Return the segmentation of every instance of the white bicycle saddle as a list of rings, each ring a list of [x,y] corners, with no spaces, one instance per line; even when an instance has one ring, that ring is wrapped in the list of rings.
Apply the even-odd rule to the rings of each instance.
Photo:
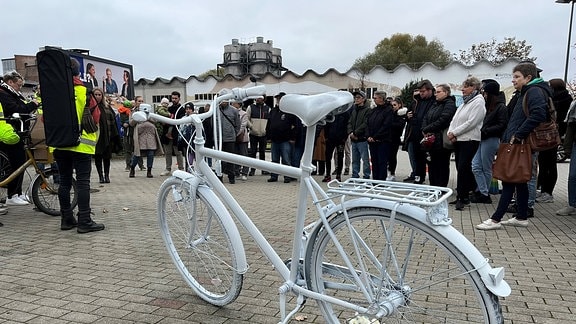
[[[300,118],[304,125],[308,127],[317,123],[328,115],[336,115],[345,112],[352,106],[354,99],[352,94],[347,91],[333,91],[314,95],[310,95],[288,94],[282,97],[279,103],[280,109],[284,112],[295,115]]]

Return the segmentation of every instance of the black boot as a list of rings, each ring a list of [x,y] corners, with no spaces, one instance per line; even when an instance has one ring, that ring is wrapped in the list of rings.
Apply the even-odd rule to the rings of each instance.
[[[130,171],[129,176],[130,178],[134,178],[135,176],[135,167],[130,167]]]
[[[61,220],[61,230],[70,230],[77,226],[77,222],[72,212],[68,212],[70,213],[62,213]]]
[[[82,214],[78,213],[78,217],[77,232],[82,234],[92,232],[104,230],[105,228],[104,224],[99,224],[95,222],[91,219],[90,212],[86,213],[88,214]]]
[[[110,183],[110,181],[109,174],[105,174],[104,179],[105,179],[105,183]]]
[[[153,176],[151,172],[152,168],[150,167],[148,167],[147,170],[147,178],[153,178]]]

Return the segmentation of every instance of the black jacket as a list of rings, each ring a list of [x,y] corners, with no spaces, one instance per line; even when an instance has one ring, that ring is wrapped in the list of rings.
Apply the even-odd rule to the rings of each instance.
[[[508,122],[508,111],[506,106],[504,102],[500,98],[493,111],[487,111],[485,116],[481,130],[481,139],[483,140],[495,137],[500,138],[504,132],[507,126]]]
[[[368,117],[367,122],[366,132],[367,138],[372,137],[375,141],[380,142],[385,142],[392,143],[392,128],[394,117],[394,112],[392,106],[388,103],[385,104],[378,106],[372,109],[372,110]]]
[[[566,124],[564,121],[566,117],[568,110],[573,99],[566,89],[561,90],[553,92],[553,100],[554,104],[557,114],[557,118],[556,120],[559,128],[560,136],[564,136],[566,132]]]
[[[347,130],[350,114],[348,111],[341,114],[336,115],[334,121],[330,123],[328,123],[324,126],[325,136],[326,140],[332,142],[342,144],[347,140],[348,134]]]
[[[436,138],[434,149],[442,149],[442,141],[443,131],[448,128],[456,111],[455,98],[454,96],[449,96],[443,100],[435,102],[433,106],[428,111],[422,123],[422,134],[434,134]]]
[[[293,140],[291,141],[296,141],[296,129],[297,117],[291,114],[286,113],[280,110],[278,105],[270,110],[268,117],[268,121],[266,127],[266,134],[267,138],[273,142],[283,142]]]
[[[430,96],[432,97],[426,99],[422,99],[418,96],[412,107],[409,110],[409,112],[413,112],[413,117],[407,120],[407,125],[405,137],[405,141],[408,142],[418,143],[422,140],[423,136],[422,131],[422,123],[429,109],[434,105],[436,101],[434,95]]]

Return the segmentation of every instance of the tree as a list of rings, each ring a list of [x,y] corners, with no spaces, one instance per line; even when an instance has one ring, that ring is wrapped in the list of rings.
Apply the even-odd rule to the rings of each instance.
[[[384,39],[377,44],[373,52],[355,60],[354,67],[360,70],[362,74],[367,74],[374,66],[379,65],[389,70],[392,70],[403,63],[415,69],[420,68],[425,62],[430,62],[439,67],[443,67],[452,61],[450,52],[446,50],[441,42],[435,40],[428,42],[425,36],[420,35],[414,36],[408,34],[398,33]]]
[[[207,77],[208,76],[215,76],[215,77],[219,76],[223,76],[224,72],[224,70],[223,68],[220,68],[216,69],[212,69],[201,74],[198,77],[202,79]]]
[[[509,58],[517,58],[521,60],[528,60],[535,61],[536,57],[530,57],[532,46],[527,44],[525,40],[520,41],[515,39],[515,37],[505,37],[503,42],[498,43],[494,38],[489,42],[474,44],[467,50],[460,50],[458,54],[454,54],[454,60],[458,61],[465,65],[471,65],[481,60],[486,60],[494,64],[499,64]]]
[[[414,92],[417,88],[418,83],[423,80],[421,79],[422,80],[415,81],[411,81],[407,84],[404,87],[401,91],[400,97],[403,102],[405,107],[411,107],[414,101]]]

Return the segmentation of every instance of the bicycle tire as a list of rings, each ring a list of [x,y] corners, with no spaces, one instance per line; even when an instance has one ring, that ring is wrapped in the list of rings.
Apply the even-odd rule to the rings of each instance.
[[[227,305],[236,299],[241,291],[244,276],[238,272],[238,265],[234,242],[230,235],[231,230],[222,219],[222,213],[229,213],[212,191],[205,187],[197,189],[195,197],[191,197],[188,183],[172,176],[161,185],[158,198],[158,211],[160,227],[163,239],[170,255],[174,263],[184,279],[197,295],[204,300],[214,305],[221,306]],[[195,199],[195,208],[191,211],[192,199]]]
[[[348,212],[349,220],[354,230],[356,240],[360,239],[364,245],[355,253],[345,215],[341,214],[330,220],[330,226],[356,269],[362,264],[366,270],[355,272],[362,275],[371,296],[398,296],[403,301],[392,314],[385,317],[385,323],[503,323],[502,311],[498,298],[485,287],[479,275],[465,256],[448,240],[428,226],[415,219],[400,213],[396,213],[393,228],[390,227],[390,211],[372,207],[350,209]],[[334,243],[325,229],[320,229],[314,241],[312,241],[305,258],[308,262],[305,268],[308,287],[315,292],[335,297],[370,309],[370,302],[360,291],[355,281],[351,279],[351,273],[341,257],[335,249]],[[321,310],[328,323],[339,323],[344,319],[350,320],[358,315],[350,309],[317,300]],[[368,252],[376,256],[380,263],[368,259]],[[374,314],[359,314],[371,318]],[[388,245],[386,235],[392,236]],[[382,298],[374,303],[383,303]],[[382,256],[388,251],[388,257]],[[378,297],[370,297],[375,301]]]
[[[59,186],[57,178],[59,174],[58,170],[52,169],[46,169],[42,171],[47,182],[43,181],[43,179],[39,174],[35,176],[31,189],[32,190],[31,194],[33,202],[38,209],[46,214],[53,216],[57,216],[61,215],[59,199],[58,198],[58,190]],[[75,179],[72,179],[72,185],[70,194],[71,196],[71,205],[73,209],[78,204],[77,190],[77,185]]]
[[[6,179],[10,176],[12,172],[12,168],[9,160],[7,155],[2,151],[0,151],[0,181],[4,181]]]

